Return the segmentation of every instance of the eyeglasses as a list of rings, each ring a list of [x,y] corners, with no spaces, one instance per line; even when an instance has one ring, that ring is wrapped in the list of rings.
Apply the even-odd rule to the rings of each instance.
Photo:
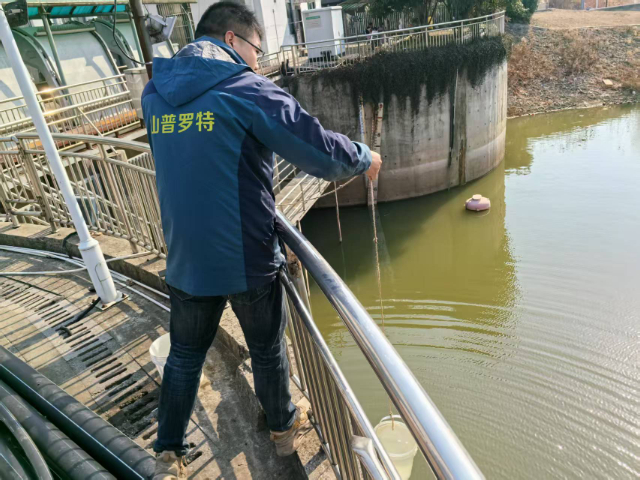
[[[255,49],[258,56],[264,55],[265,53],[263,50],[252,43],[242,36],[234,32],[233,32],[235,36],[239,37],[241,39],[250,45]]]

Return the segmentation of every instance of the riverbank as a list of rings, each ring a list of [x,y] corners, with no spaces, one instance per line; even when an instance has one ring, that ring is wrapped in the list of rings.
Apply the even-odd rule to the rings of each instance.
[[[509,83],[508,116],[512,117],[558,110],[640,102],[640,26],[628,25],[605,28],[581,28],[574,23],[565,29],[518,25],[509,25],[506,40],[512,44],[508,71]],[[556,12],[550,12],[545,15],[551,15]]]

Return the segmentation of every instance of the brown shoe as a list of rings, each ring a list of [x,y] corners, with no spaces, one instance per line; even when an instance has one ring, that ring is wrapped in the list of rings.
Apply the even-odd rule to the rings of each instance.
[[[172,451],[164,451],[156,456],[156,460],[155,473],[151,480],[172,480],[187,479],[187,467],[185,457],[179,457]]]
[[[313,428],[308,416],[310,412],[310,406],[308,400],[304,399],[296,405],[296,418],[293,425],[289,430],[282,432],[271,431],[270,439],[275,443],[276,449],[277,456],[287,456],[293,454],[299,446],[300,439]]]

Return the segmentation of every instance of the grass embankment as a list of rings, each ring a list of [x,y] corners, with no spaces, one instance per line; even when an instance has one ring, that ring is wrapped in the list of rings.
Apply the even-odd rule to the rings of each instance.
[[[509,62],[509,91],[508,116],[515,116],[563,109],[640,102],[640,26],[623,26],[610,28],[587,28],[560,30],[528,28],[512,28],[507,37],[513,42]]]

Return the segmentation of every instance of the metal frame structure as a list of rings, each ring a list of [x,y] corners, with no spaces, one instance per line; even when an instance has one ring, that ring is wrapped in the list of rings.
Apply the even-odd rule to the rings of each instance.
[[[374,35],[359,35],[328,40],[302,43],[284,46],[277,52],[262,56],[259,60],[258,73],[267,76],[279,75],[284,66],[285,74],[298,74],[343,66],[357,63],[380,52],[399,52],[420,50],[452,44],[463,44],[479,38],[497,36],[504,33],[505,11],[474,18],[384,32]],[[341,55],[323,54],[336,50],[342,51]],[[311,59],[317,57],[321,52],[323,59]],[[315,55],[309,54],[316,51]]]
[[[374,321],[340,278],[307,240],[291,224],[282,212],[277,213],[277,226],[281,237],[302,264],[292,263],[288,274],[281,272],[279,277],[287,293],[289,317],[288,335],[291,341],[292,379],[311,402],[315,428],[338,479],[399,479],[398,475],[359,402],[343,375],[313,320],[302,271],[306,269],[338,313],[412,433],[437,478],[477,479],[483,476],[436,407]],[[119,139],[81,135],[53,134],[54,141],[63,144],[84,143],[92,148],[82,153],[66,151],[59,152],[71,186],[72,194],[81,210],[89,229],[124,238],[164,258],[166,250],[160,222],[160,209],[156,187],[154,162],[148,145]],[[70,211],[52,174],[36,133],[19,133],[14,136],[0,139],[0,202],[15,226],[26,219],[55,227],[71,225]]]
[[[3,8],[0,5],[0,36],[10,64],[22,93],[43,150],[43,156],[47,158],[50,171],[58,186],[56,193],[65,203],[80,241],[78,248],[85,263],[94,288],[102,303],[103,309],[123,299],[122,294],[117,291],[99,244],[90,234],[79,207],[75,201],[74,193],[59,155],[56,143],[53,139],[40,105],[28,71],[21,57]]]
[[[178,45],[179,49],[183,47],[195,39],[195,28],[192,14],[190,6],[188,3],[181,3],[163,4],[161,3],[156,5],[158,12],[162,17],[176,16],[177,20],[172,32],[170,40]]]
[[[41,91],[37,93],[38,102],[48,124],[54,132],[61,132],[104,135],[138,127],[139,120],[123,74]],[[0,136],[35,130],[23,97],[14,97],[0,101]]]

